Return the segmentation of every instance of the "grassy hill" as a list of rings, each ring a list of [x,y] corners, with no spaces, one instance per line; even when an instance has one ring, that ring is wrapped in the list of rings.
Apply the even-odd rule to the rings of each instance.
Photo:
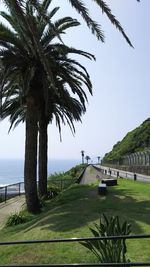
[[[81,185],[75,184],[60,193],[60,195],[53,199],[48,201],[41,214],[37,215],[30,215],[30,221],[20,225],[5,228],[0,231],[0,241],[27,240],[31,240],[80,237],[90,237],[91,233],[89,229],[95,222],[98,223],[100,217],[104,212],[107,216],[118,215],[123,220],[127,220],[132,225],[132,233],[139,234],[148,234],[150,229],[150,218],[149,214],[150,204],[150,190],[146,183],[135,182],[130,180],[119,179],[117,187],[109,187],[107,196],[102,196],[98,195],[97,184],[87,185]],[[76,243],[36,244],[5,246],[0,246],[0,265],[9,264],[33,264],[82,263],[91,263],[96,262],[96,258],[85,248],[77,242]],[[149,256],[150,244],[148,240],[130,240],[127,242],[128,258],[133,261],[149,261]]]
[[[112,151],[106,154],[104,158],[104,160],[110,161],[113,160],[118,160],[122,156],[130,154],[138,151],[142,151],[150,149],[150,118],[149,118],[143,122],[140,126],[130,132],[128,132],[126,136],[122,139],[122,141],[117,142],[113,147]]]

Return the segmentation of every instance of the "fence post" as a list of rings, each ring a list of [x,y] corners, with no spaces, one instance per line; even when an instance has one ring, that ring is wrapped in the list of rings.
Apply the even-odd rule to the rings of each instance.
[[[21,183],[17,184],[19,185],[19,197],[20,195],[20,191]]]
[[[119,171],[117,171],[117,179],[119,176]]]
[[[61,180],[61,192],[62,190],[62,178]]]
[[[7,186],[5,186],[5,202],[6,204],[7,196]]]

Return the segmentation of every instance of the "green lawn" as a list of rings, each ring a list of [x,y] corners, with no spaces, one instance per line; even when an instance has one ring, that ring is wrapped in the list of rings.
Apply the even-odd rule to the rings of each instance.
[[[0,241],[8,240],[49,239],[75,237],[86,237],[91,236],[91,232],[89,230],[89,226],[92,226],[94,222],[98,222],[102,213],[104,213],[108,216],[117,215],[123,220],[128,220],[132,226],[132,233],[139,234],[150,234],[150,185],[147,183],[142,183],[120,179],[118,186],[108,188],[108,194],[105,196],[98,195],[97,185],[75,185],[64,191],[55,199],[47,203],[44,212],[39,215],[33,216],[31,221],[23,225],[2,229],[0,232]],[[78,243],[59,244],[38,244],[6,246],[0,246],[0,264],[10,264],[22,263],[26,264],[33,263],[79,263],[96,262],[96,260],[92,254]],[[131,240],[127,242],[128,252],[128,257],[133,261],[150,261],[149,253],[150,249],[150,240]]]

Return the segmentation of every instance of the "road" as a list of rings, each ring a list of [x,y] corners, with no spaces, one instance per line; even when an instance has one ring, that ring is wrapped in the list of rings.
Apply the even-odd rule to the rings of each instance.
[[[125,178],[129,179],[134,180],[134,175],[135,173],[123,171],[118,169],[111,168],[99,165],[94,165],[98,168],[105,170],[107,170],[107,172],[108,174],[110,169],[111,171],[111,176],[117,177],[115,176],[117,176],[117,172],[119,172],[119,176]],[[150,176],[145,175],[136,173],[136,180],[139,181],[146,182],[150,182]]]

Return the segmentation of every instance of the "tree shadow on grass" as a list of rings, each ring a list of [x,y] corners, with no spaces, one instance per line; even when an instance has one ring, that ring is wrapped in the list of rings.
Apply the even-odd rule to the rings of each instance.
[[[45,214],[44,218],[37,222],[25,231],[28,231],[35,227],[40,227],[41,230],[49,230],[57,232],[66,232],[77,229],[83,226],[88,225],[99,219],[103,212],[108,216],[117,215],[122,219],[132,223],[132,232],[139,234],[143,232],[142,228],[138,222],[144,223],[150,225],[150,201],[146,200],[139,200],[135,197],[132,196],[133,192],[131,189],[119,189],[119,187],[109,187],[107,196],[102,196],[98,194],[97,186],[85,185],[76,185],[67,190],[62,193],[54,204],[53,208]]]

